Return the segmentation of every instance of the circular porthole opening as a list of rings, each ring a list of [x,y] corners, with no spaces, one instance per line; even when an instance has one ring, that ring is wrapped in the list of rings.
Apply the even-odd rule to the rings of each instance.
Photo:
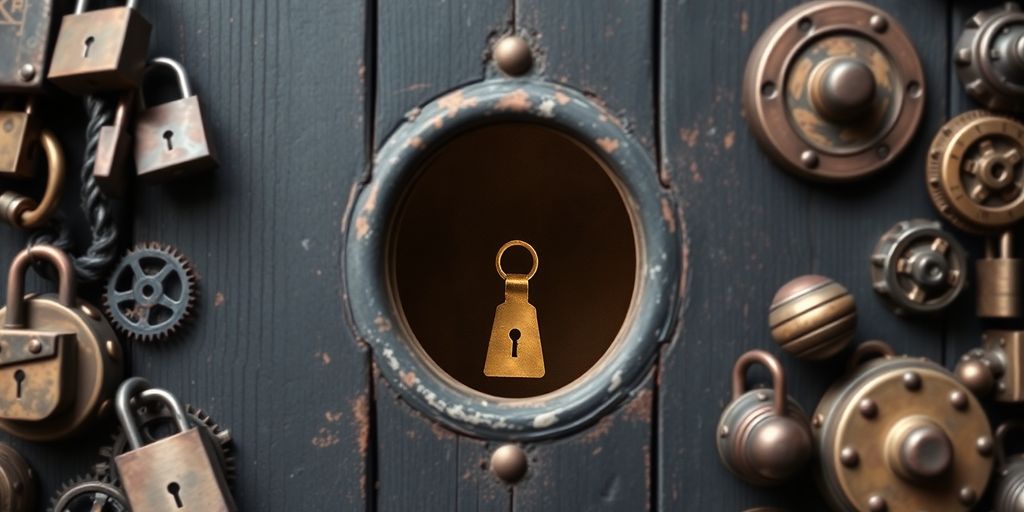
[[[448,377],[479,392],[499,397],[518,398],[542,395],[567,386],[597,364],[618,337],[629,312],[637,284],[637,235],[622,193],[606,162],[585,146],[558,130],[530,122],[503,122],[469,129],[454,135],[423,158],[393,223],[390,254],[392,284],[400,310],[422,354]],[[485,377],[484,368],[496,307],[504,301],[505,283],[494,268],[497,249],[510,240],[524,240],[537,250],[539,269],[529,282],[529,300],[537,313],[545,371],[542,378]],[[532,262],[528,251],[512,247],[501,262],[509,273],[528,273]]]

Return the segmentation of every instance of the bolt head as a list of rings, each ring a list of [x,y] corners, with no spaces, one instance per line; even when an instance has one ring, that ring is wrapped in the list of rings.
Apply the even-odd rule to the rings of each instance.
[[[37,71],[34,65],[26,63],[19,70],[19,75],[23,82],[29,82],[33,80],[36,76]]]
[[[974,504],[977,498],[977,494],[972,488],[968,487],[964,487],[959,490],[958,494],[958,498],[960,502],[964,505],[969,506]]]
[[[978,451],[981,455],[986,457],[990,456],[993,452],[994,446],[994,442],[992,438],[988,436],[983,436],[978,438],[976,442],[976,446]]]
[[[878,408],[877,403],[873,400],[869,398],[864,398],[859,402],[858,407],[860,413],[864,418],[868,419],[872,419],[876,417],[878,413]]]
[[[801,153],[801,161],[805,167],[813,169],[819,165],[819,159],[818,155],[815,151],[811,150],[806,150]]]
[[[506,74],[513,76],[518,76],[526,73],[532,66],[533,61],[531,49],[528,44],[522,37],[515,35],[510,35],[501,38],[493,47],[493,57],[499,69]]]
[[[34,338],[29,341],[28,349],[30,353],[34,354],[38,354],[42,351],[43,347],[42,343],[38,338]]]
[[[911,371],[903,374],[902,380],[906,389],[913,391],[918,391],[921,387],[922,383],[920,375],[916,372]]]
[[[878,33],[884,33],[888,28],[888,23],[887,19],[883,15],[876,14],[870,17],[869,24],[871,29]]]
[[[949,396],[950,404],[956,409],[962,411],[967,409],[969,402],[966,393],[958,390],[951,392]]]
[[[514,444],[507,444],[498,448],[492,455],[490,463],[491,469],[496,476],[507,483],[516,483],[524,477],[528,468],[528,460],[525,453],[522,448]]]
[[[884,512],[888,509],[886,500],[881,496],[876,494],[871,496],[868,500],[868,505],[869,511],[874,512]]]
[[[859,453],[852,447],[848,446],[841,449],[840,454],[840,462],[845,466],[849,468],[856,467],[859,463]]]

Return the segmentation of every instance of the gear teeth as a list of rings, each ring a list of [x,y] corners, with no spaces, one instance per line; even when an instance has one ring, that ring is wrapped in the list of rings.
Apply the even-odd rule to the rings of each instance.
[[[126,253],[108,281],[103,299],[103,310],[117,331],[131,340],[145,343],[165,340],[179,333],[194,315],[198,298],[198,285],[199,277],[192,262],[179,250],[172,246],[153,241],[138,244]],[[133,324],[126,312],[116,309],[118,305],[111,303],[110,297],[127,271],[134,275],[135,271],[130,264],[143,258],[154,258],[162,260],[165,264],[174,266],[174,272],[181,284],[185,303],[180,310],[172,310],[170,318],[162,322],[163,326],[147,329]],[[136,296],[132,290],[133,296],[123,303],[134,303],[136,307],[144,307],[139,304],[141,299]]]
[[[65,481],[59,486],[56,491],[51,497],[47,508],[47,512],[53,512],[57,511],[58,506],[63,498],[76,487],[85,484],[94,483],[102,485],[108,485],[115,488],[120,492],[120,486],[108,477],[100,476],[93,473],[89,473],[76,476]],[[125,502],[123,505],[128,506]]]

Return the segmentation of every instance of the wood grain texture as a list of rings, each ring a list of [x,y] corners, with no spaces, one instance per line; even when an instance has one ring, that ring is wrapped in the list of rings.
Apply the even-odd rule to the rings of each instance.
[[[756,347],[780,353],[768,333],[767,308],[777,288],[793,277],[809,273],[827,274],[847,286],[857,298],[860,316],[857,340],[883,338],[898,351],[942,360],[942,321],[896,318],[872,292],[867,260],[879,236],[897,221],[918,217],[935,218],[924,187],[923,160],[929,136],[938,127],[947,102],[948,41],[944,31],[947,13],[932,0],[875,2],[906,27],[919,52],[926,70],[928,102],[925,118],[914,144],[890,168],[874,178],[851,185],[824,186],[800,180],[777,168],[760,149],[743,121],[740,100],[743,70],[751,47],[769,23],[799,1],[754,2],[735,0],[714,2],[663,2],[660,74],[663,161],[681,198],[690,240],[688,300],[680,335],[663,356],[660,399],[658,500],[663,510],[734,510],[774,504],[792,510],[819,510],[824,508],[810,491],[774,492],[754,489],[739,482],[720,464],[714,445],[714,431],[720,413],[730,398],[729,377],[732,364],[741,353]],[[783,355],[793,396],[811,410],[841,364],[810,364]],[[754,373],[763,383],[764,373]]]

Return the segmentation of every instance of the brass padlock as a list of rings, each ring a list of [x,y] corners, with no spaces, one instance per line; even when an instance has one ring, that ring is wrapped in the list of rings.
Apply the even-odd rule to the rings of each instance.
[[[131,89],[138,86],[143,74],[148,53],[152,26],[137,10],[137,0],[127,0],[125,6],[88,11],[88,0],[77,0],[75,12],[63,17],[55,46],[48,79],[59,87],[71,93],[80,95]]]
[[[535,274],[538,268],[539,260],[535,249],[528,243],[518,240],[513,240],[503,245],[499,250],[495,262],[498,274],[505,282],[505,301],[497,307],[492,327],[484,369],[484,374],[489,377],[509,377],[540,378],[545,375],[545,369],[537,313],[535,307],[528,302],[528,282]],[[506,251],[515,246],[524,248],[530,253],[533,262],[531,270],[526,274],[507,274],[502,268],[501,260]]]
[[[997,475],[992,497],[994,512],[1024,512],[1024,454],[1017,454],[1011,457],[1006,452],[1005,440],[1009,431],[1024,431],[1024,423],[1017,421],[1001,424],[996,431],[996,445]]]
[[[973,349],[962,357],[955,371],[957,378],[967,387],[979,397],[987,397],[994,394],[995,401],[1010,403],[1024,403],[1024,331],[1012,331],[992,330],[984,332],[982,347]]]
[[[54,26],[55,15],[65,3],[63,0],[0,0],[0,49],[0,93],[42,93]]]
[[[985,257],[976,261],[977,285],[977,311],[979,316],[985,318],[1004,318],[1011,319],[1024,317],[1024,259],[1015,257],[1011,231],[1006,231],[999,237],[997,250],[995,240],[986,240]]]
[[[40,129],[38,119],[33,113],[33,98],[28,98],[25,103],[24,108],[19,110],[0,110],[0,177],[7,178],[31,178],[34,173],[33,145],[39,139]]]
[[[142,179],[153,182],[160,182],[208,170],[219,165],[207,135],[208,131],[202,113],[198,97],[193,94],[184,67],[179,63],[164,56],[152,60],[149,69],[162,66],[171,69],[176,75],[182,99],[150,107],[146,106],[143,98],[144,109],[138,116],[135,132],[135,159],[138,176]]]
[[[811,434],[806,416],[798,404],[787,395],[785,376],[781,365],[775,357],[765,351],[753,350],[742,355],[735,363],[732,375],[732,400],[721,416],[717,430],[717,447],[720,458],[725,466],[738,477],[754,485],[779,485],[804,468],[811,458],[812,450]],[[758,389],[746,390],[745,381],[746,372],[753,364],[761,364],[770,371],[774,389]]]
[[[8,444],[0,443],[0,510],[7,512],[29,512],[35,509],[36,493],[36,485],[34,473],[31,468],[22,456]]]
[[[21,251],[13,260],[8,277],[7,306],[0,310],[0,422],[0,429],[30,441],[51,441],[66,438],[86,428],[110,411],[110,401],[122,371],[120,346],[112,329],[97,308],[76,299],[74,267],[68,256],[55,247],[40,245]],[[30,263],[42,260],[55,265],[59,278],[59,295],[24,295],[25,273]]]
[[[62,196],[66,172],[66,166],[63,151],[55,135],[48,130],[42,130],[39,140],[46,157],[48,176],[43,198],[38,202],[28,197],[13,191],[7,191],[0,193],[0,220],[12,226],[22,229],[29,230],[43,226],[55,212]]]
[[[98,185],[106,196],[118,198],[123,195],[126,185],[125,167],[127,159],[133,148],[132,143],[132,138],[128,130],[129,118],[131,116],[134,102],[134,91],[127,91],[120,96],[116,109],[113,124],[109,126],[103,126],[100,130],[97,144],[93,175]]]
[[[837,511],[967,511],[974,506],[985,489],[993,466],[993,441],[991,428],[985,412],[975,397],[944,368],[926,359],[894,355],[890,346],[880,342],[866,342],[855,351],[846,375],[826,391],[811,420],[818,451],[820,485],[827,500]]]
[[[208,436],[190,423],[180,402],[166,390],[154,388],[145,379],[134,377],[124,381],[117,392],[115,409],[128,441],[130,451],[116,457],[115,463],[132,510],[150,512],[170,511],[179,512],[232,512],[236,510],[234,502]],[[141,403],[162,402],[171,413],[179,432],[145,446],[134,415],[133,399]]]

